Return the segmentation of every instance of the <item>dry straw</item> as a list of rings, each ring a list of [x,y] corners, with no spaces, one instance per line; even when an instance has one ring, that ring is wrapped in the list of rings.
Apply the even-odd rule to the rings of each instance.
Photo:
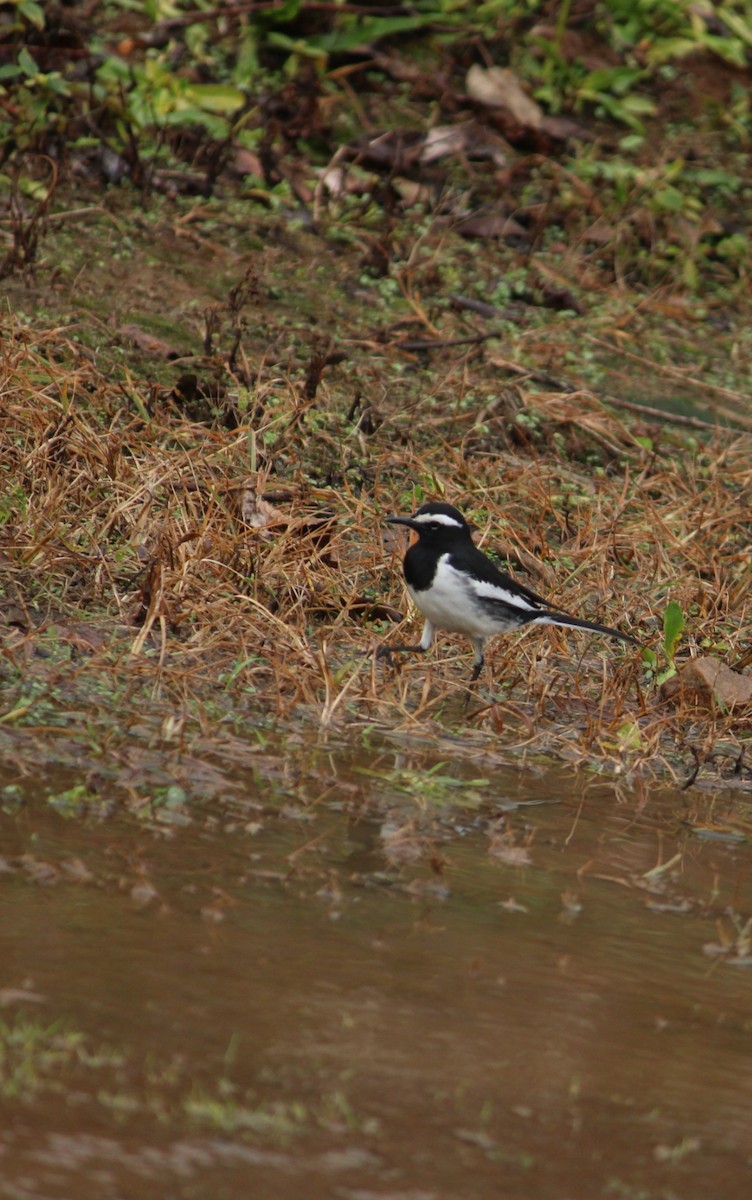
[[[390,737],[423,737],[488,760],[541,752],[624,772],[681,773],[692,754],[708,760],[719,743],[742,747],[749,735],[749,715],[666,705],[647,676],[639,654],[596,638],[554,630],[495,640],[490,649],[489,676],[467,701],[468,650],[462,639],[442,638],[432,655],[391,668],[375,663],[371,652],[407,610],[400,569],[402,544],[383,528],[383,515],[434,494],[460,505],[479,526],[478,539],[487,551],[501,548],[522,579],[571,612],[624,627],[654,646],[661,642],[662,615],[669,597],[679,602],[687,621],[683,653],[711,650],[733,666],[748,652],[752,465],[749,437],[720,430],[694,446],[662,425],[653,430],[652,442],[586,391],[563,395],[522,386],[472,407],[454,403],[458,376],[452,367],[417,421],[417,408],[379,400],[378,419],[347,421],[321,385],[316,425],[310,424],[294,382],[276,379],[274,416],[264,416],[262,378],[256,414],[234,430],[190,421],[167,391],[107,379],[64,330],[33,334],[15,328],[3,341],[1,456],[4,498],[0,534],[7,671],[21,673],[53,638],[73,654],[77,678],[139,679],[156,704],[188,706],[201,715],[220,700],[227,710],[332,730],[376,725]]]

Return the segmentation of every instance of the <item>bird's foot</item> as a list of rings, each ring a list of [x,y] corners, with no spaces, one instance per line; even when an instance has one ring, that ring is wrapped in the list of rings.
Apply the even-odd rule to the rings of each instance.
[[[396,653],[424,653],[424,648],[420,645],[413,645],[393,644],[391,645],[382,645],[376,648],[376,660],[385,660],[390,666],[394,665],[393,655]]]

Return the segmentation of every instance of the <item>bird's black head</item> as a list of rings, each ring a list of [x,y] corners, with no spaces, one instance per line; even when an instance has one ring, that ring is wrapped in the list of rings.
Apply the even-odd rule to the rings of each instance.
[[[432,502],[422,505],[411,517],[393,516],[386,518],[389,523],[405,525],[416,533],[422,544],[442,547],[459,542],[471,540],[471,528],[461,513],[454,506],[441,502]]]

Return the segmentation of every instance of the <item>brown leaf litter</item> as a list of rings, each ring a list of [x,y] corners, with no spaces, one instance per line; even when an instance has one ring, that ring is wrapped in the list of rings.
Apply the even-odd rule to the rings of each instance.
[[[501,402],[485,403],[479,428],[476,407],[462,405],[454,366],[429,403],[380,396],[378,421],[352,438],[334,386],[317,378],[314,421],[302,410],[300,383],[292,378],[267,418],[261,403],[238,427],[188,419],[145,382],[114,383],[60,331],[32,335],[16,329],[4,343],[0,455],[6,494],[0,548],[7,625],[3,645],[7,692],[2,728],[6,753],[34,743],[34,706],[23,691],[31,679],[48,678],[51,704],[61,679],[85,706],[87,678],[151,680],[152,694],[204,705],[214,696],[284,722],[299,719],[355,729],[375,724],[391,735],[450,739],[456,753],[491,757],[547,752],[572,763],[684,778],[696,752],[709,763],[715,742],[746,745],[750,739],[749,677],[733,670],[749,647],[749,500],[752,484],[748,437],[724,432],[690,452],[662,430],[663,454],[642,443],[625,421],[588,392],[542,392],[520,379]],[[521,578],[569,611],[630,630],[659,651],[664,604],[673,597],[687,616],[677,679],[715,700],[705,711],[686,690],[664,700],[638,654],[559,630],[494,640],[483,689],[466,704],[467,647],[444,636],[430,656],[392,670],[374,662],[372,652],[408,610],[400,570],[401,546],[384,538],[383,515],[417,501],[419,494],[443,496],[465,509],[486,552],[501,547]],[[273,448],[249,474],[249,444]],[[463,734],[452,739],[442,708]],[[260,373],[257,395],[268,386]]]

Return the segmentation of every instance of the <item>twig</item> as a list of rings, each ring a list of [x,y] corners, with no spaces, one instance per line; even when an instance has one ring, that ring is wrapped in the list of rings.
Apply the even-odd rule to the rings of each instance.
[[[592,335],[586,335],[585,340],[632,361],[639,363],[650,370],[662,375],[678,380],[687,385],[705,391],[711,391],[729,398],[749,404],[751,398],[743,393],[726,388],[706,381],[698,380],[682,372],[679,368],[657,362],[644,356],[632,352]]]
[[[752,428],[752,420],[748,423],[742,415],[737,413],[731,415],[742,424],[742,428],[729,426],[725,427],[696,417],[666,411],[647,405],[640,404],[609,394],[600,396],[596,393],[592,393],[600,402],[625,409],[664,422],[713,432],[724,431],[739,433],[746,433],[748,428]],[[578,391],[577,387],[562,380],[505,359],[493,358],[492,364],[566,394]],[[605,346],[609,345],[594,338],[589,338]],[[738,393],[739,400],[745,398]],[[694,381],[697,386],[704,386]]]
[[[705,431],[747,433],[742,429],[734,429],[730,426],[720,426],[716,423],[707,421],[700,418],[662,410],[652,406],[640,404],[607,394],[604,398],[605,403],[617,407],[667,423],[676,424]]]
[[[503,331],[493,331],[461,338],[443,339],[418,339],[402,341],[395,343],[396,347],[401,350],[416,351],[422,351],[437,350],[460,345],[477,345],[494,338],[503,336]]]

